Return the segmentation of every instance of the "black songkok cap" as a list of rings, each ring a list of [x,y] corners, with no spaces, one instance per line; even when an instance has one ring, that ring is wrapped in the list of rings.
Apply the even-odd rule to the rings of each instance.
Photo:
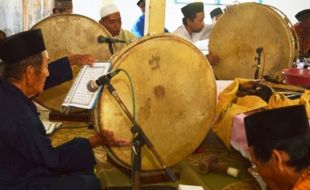
[[[214,18],[212,17],[215,17],[221,14],[223,14],[223,13],[222,9],[218,7],[218,8],[213,9],[210,13],[211,20],[212,19]]]
[[[144,2],[144,0],[140,0],[137,2],[137,6],[140,6],[140,3]]]
[[[297,13],[295,16],[298,21],[301,21],[309,17],[310,17],[310,9],[306,9],[304,10],[303,10]]]
[[[39,29],[35,29],[37,30],[31,30],[24,32],[19,33],[9,37],[4,40],[0,43],[0,58],[5,64],[15,63],[33,55],[34,55],[43,51],[46,49],[45,46],[41,30]]]
[[[196,3],[192,3],[185,5],[187,6],[182,7],[181,10],[185,18],[190,18],[195,17],[196,13],[200,12],[204,12],[204,6],[202,2],[194,2]]]
[[[284,107],[257,112],[248,116],[244,120],[245,126],[248,145],[251,146],[258,146],[262,144],[267,144],[271,142],[277,142],[288,139],[300,136],[306,134],[309,129],[309,125],[307,116],[304,105],[298,105],[296,106],[292,106]]]
[[[55,0],[55,6],[53,6],[57,9],[72,9],[73,7],[72,0]]]

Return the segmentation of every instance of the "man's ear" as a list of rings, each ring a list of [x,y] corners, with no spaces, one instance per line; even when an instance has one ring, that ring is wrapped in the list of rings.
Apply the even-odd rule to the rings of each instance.
[[[35,67],[34,69],[33,65],[28,65],[26,68],[25,73],[25,77],[27,81],[31,80],[35,75],[34,76],[35,72]]]
[[[272,150],[271,160],[275,167],[276,166],[280,171],[284,171],[286,167],[286,163],[289,159],[289,157],[287,153],[283,151],[276,150]]]
[[[186,18],[186,22],[187,24],[193,22],[193,20],[189,18]]]

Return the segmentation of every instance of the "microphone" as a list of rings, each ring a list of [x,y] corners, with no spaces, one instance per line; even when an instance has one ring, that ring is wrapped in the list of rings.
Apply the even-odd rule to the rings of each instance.
[[[97,90],[100,86],[106,84],[104,83],[108,81],[122,70],[119,69],[117,69],[100,77],[96,80],[91,80],[87,83],[87,87],[88,91],[93,92],[97,91]]]
[[[126,41],[125,40],[115,39],[107,37],[105,37],[101,35],[97,37],[98,44],[99,43],[126,43]]]

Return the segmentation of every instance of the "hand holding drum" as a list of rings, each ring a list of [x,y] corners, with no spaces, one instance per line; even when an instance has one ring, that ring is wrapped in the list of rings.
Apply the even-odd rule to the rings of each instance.
[[[98,132],[93,136],[89,138],[90,143],[93,148],[97,147],[101,145],[115,147],[121,147],[128,146],[130,145],[130,141],[115,138],[114,134],[112,131],[104,129],[102,129],[102,130]]]

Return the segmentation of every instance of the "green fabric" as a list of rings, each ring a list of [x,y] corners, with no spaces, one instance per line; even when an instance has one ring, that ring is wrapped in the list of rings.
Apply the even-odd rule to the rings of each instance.
[[[120,34],[114,37],[116,39],[123,40],[127,43],[116,43],[114,44],[116,49],[115,53],[116,52],[117,52],[121,50],[121,49],[125,47],[131,42],[137,39],[137,37],[131,32],[127,30],[123,29],[121,29]]]

